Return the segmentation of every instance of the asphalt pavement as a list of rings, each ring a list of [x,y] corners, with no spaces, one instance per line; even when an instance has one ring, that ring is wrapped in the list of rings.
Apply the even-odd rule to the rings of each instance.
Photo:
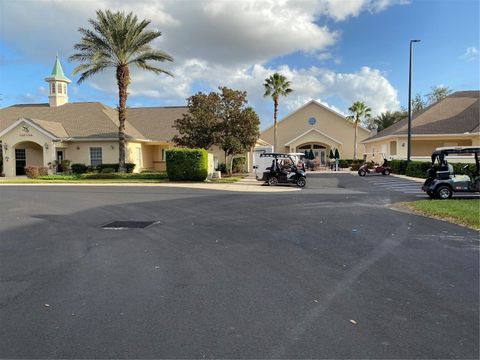
[[[399,191],[346,173],[309,176],[308,188],[298,192],[278,193],[237,193],[222,191],[144,187],[12,186],[0,188],[0,358],[399,358],[445,358],[478,359],[479,352],[479,233],[450,223],[392,210],[389,205],[396,202],[419,199],[418,194]],[[102,225],[119,220],[155,222],[144,229],[103,229]]]

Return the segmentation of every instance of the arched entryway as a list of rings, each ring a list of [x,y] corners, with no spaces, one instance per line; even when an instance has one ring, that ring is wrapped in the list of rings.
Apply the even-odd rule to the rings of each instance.
[[[15,173],[16,176],[25,175],[25,166],[44,166],[43,147],[37,143],[28,141],[17,143],[14,147],[14,151]]]
[[[307,144],[302,144],[296,147],[296,152],[301,153],[305,153],[306,150],[309,154],[309,152],[312,151],[314,155],[315,159],[319,160],[321,165],[323,166],[327,165],[327,158],[329,154],[330,149],[332,149],[328,145],[320,143],[305,143]]]

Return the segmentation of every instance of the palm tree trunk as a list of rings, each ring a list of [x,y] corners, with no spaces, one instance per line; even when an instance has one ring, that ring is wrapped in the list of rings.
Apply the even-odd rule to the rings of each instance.
[[[357,157],[357,129],[358,125],[356,120],[355,122],[354,125],[354,158],[356,161]]]
[[[119,93],[119,104],[118,108],[119,126],[118,132],[119,144],[119,172],[125,172],[126,170],[125,164],[126,156],[125,125],[126,117],[126,103],[128,94],[127,92],[129,80],[129,70],[128,66],[124,65],[125,66],[118,66],[116,73],[117,82]]]
[[[277,152],[277,122],[278,104],[278,99],[274,99],[274,152]]]

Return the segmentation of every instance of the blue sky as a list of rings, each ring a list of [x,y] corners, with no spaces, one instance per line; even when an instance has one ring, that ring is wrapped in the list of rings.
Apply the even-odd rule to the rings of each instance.
[[[137,1],[105,0],[101,2],[85,1],[6,1],[0,2],[0,79],[1,107],[19,103],[47,102],[45,77],[50,73],[57,51],[60,56],[66,75],[75,81],[72,71],[75,65],[66,61],[78,39],[77,27],[87,26],[87,19],[93,17],[96,6],[131,11],[152,20],[152,25],[162,31],[163,36],[156,46],[170,53],[175,59],[175,63],[164,65],[176,75],[172,78],[133,72],[129,106],[184,105],[186,97],[198,91],[211,91],[221,85],[248,91],[250,103],[260,115],[263,128],[271,122],[272,103],[262,97],[262,80],[276,70],[291,78],[294,94],[281,102],[280,116],[286,114],[312,98],[319,100],[344,114],[349,105],[357,99],[364,101],[377,113],[387,110],[395,110],[407,104],[408,68],[408,48],[410,39],[422,39],[414,48],[414,67],[413,92],[426,94],[432,86],[445,85],[454,90],[479,90],[479,1],[467,0],[406,1],[401,0],[237,1],[173,1],[141,0]],[[73,83],[69,87],[70,101],[101,101],[113,107],[116,102],[116,91],[112,72],[107,72],[79,86]]]

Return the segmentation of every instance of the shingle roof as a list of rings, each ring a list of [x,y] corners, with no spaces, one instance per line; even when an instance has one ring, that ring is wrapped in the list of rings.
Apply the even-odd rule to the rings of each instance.
[[[8,127],[20,118],[27,118],[31,119],[58,137],[63,138],[66,132],[67,137],[80,138],[107,138],[118,139],[118,116],[116,110],[98,102],[84,102],[82,103],[70,103],[57,107],[51,107],[47,104],[32,104],[14,105],[0,110],[0,131]],[[147,138],[133,126],[127,122],[126,127],[127,138],[144,140]],[[55,123],[61,124],[63,130],[58,127]]]
[[[427,134],[455,134],[474,133],[479,132],[479,126],[480,116],[479,112],[480,104],[480,91],[463,91],[456,92],[442,100],[428,107],[417,114],[412,115],[412,134],[422,135]],[[396,123],[373,136],[364,140],[364,142],[388,136],[403,135],[407,135],[408,125],[408,117]]]
[[[173,136],[177,134],[177,131],[173,127],[175,120],[181,118],[183,114],[189,111],[187,107],[147,107],[143,108],[127,108],[127,121],[131,124],[149,140],[158,141],[172,141]]]

